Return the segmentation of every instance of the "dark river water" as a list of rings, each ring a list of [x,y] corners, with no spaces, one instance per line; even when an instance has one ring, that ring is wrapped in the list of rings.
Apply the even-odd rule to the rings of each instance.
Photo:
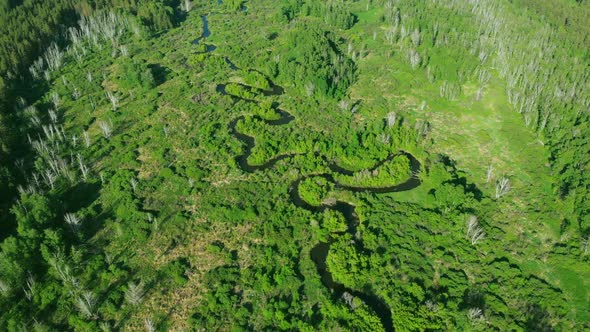
[[[403,152],[392,154],[372,167],[369,171],[373,170],[385,163],[400,155],[404,155],[409,158],[412,175],[404,182],[394,186],[380,187],[362,187],[346,186],[338,184],[330,173],[305,176],[294,181],[289,188],[290,201],[295,205],[313,212],[321,213],[326,209],[333,209],[342,213],[346,220],[347,226],[346,232],[355,237],[359,220],[353,205],[347,202],[339,201],[332,205],[312,206],[300,197],[298,190],[300,182],[309,177],[322,177],[334,184],[335,188],[356,192],[388,193],[406,191],[416,188],[422,183],[416,175],[421,168],[421,164],[411,153]],[[351,289],[335,281],[327,266],[326,262],[332,241],[318,243],[311,250],[311,258],[314,263],[324,285],[332,291],[334,299],[340,299],[347,293],[362,300],[377,314],[386,331],[393,331],[393,319],[390,309],[384,301],[370,290],[361,290]],[[229,124],[228,129],[230,133],[245,144],[244,152],[236,158],[237,163],[244,172],[253,172],[266,170],[272,168],[279,161],[292,157],[298,154],[281,154],[267,161],[261,165],[252,165],[247,162],[255,143],[254,137],[239,132],[236,127],[238,122],[244,119],[243,115],[232,120]],[[276,108],[281,117],[276,120],[266,120],[256,116],[254,117],[273,126],[287,125],[295,119],[290,113]],[[340,167],[334,163],[326,160],[332,172],[352,176],[354,172]],[[283,88],[273,84],[271,90],[263,91],[266,96],[283,94]],[[194,42],[198,43],[200,39],[210,35],[207,22],[207,17],[203,16],[204,34]],[[355,239],[354,243],[355,249],[360,252],[364,250],[362,241]],[[219,84],[216,88],[218,93],[227,95],[224,84]],[[225,59],[232,69],[238,69],[229,59]],[[241,99],[237,95],[232,98]],[[250,102],[257,102],[253,100],[246,100]],[[252,88],[242,85],[246,88]]]
[[[327,267],[326,262],[332,241],[319,243],[312,248],[311,257],[321,278],[323,284],[331,290],[335,299],[341,298],[346,292],[360,299],[374,310],[380,319],[386,331],[393,331],[393,320],[391,311],[384,301],[376,295],[366,290],[361,291],[348,288],[335,281]],[[298,190],[299,184],[307,177],[302,177],[291,184],[289,191],[291,202],[297,206],[315,212],[322,212],[326,209],[334,209],[342,213],[346,220],[348,233],[355,237],[359,220],[355,212],[355,207],[347,202],[338,201],[333,205],[312,206],[300,197]],[[267,161],[261,165],[249,165],[248,159],[255,144],[254,137],[241,133],[236,128],[237,123],[245,117],[241,116],[230,122],[229,129],[232,134],[246,145],[244,153],[235,158],[241,169],[247,172],[254,172],[272,168],[278,161],[292,157],[297,154],[285,154],[279,155]],[[407,191],[417,187],[422,183],[418,177],[412,176],[403,183],[393,186],[375,188],[371,187],[358,187],[344,186],[337,183],[331,174],[318,174],[310,177],[322,177],[334,184],[336,188],[357,192],[385,193]],[[406,155],[409,159],[413,176],[420,170],[421,164],[414,156],[405,151],[397,154],[393,154],[373,167],[374,169],[400,155]],[[295,119],[288,112],[280,111],[281,119],[269,121],[257,117],[270,125],[286,125]],[[353,172],[344,169],[333,163],[328,166],[333,172],[352,176]],[[363,252],[362,241],[354,241],[356,249]]]
[[[192,43],[195,44],[199,44],[203,38],[206,38],[210,36],[211,34],[209,27],[207,15],[203,15],[202,17],[201,15],[203,27],[203,31],[200,37],[196,38]]]

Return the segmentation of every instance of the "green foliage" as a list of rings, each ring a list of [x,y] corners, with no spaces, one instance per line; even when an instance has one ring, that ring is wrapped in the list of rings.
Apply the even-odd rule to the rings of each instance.
[[[18,234],[23,238],[34,241],[40,241],[40,239],[43,235],[43,231],[54,223],[56,218],[55,213],[51,211],[50,201],[45,197],[39,195],[23,196],[18,206],[13,207],[12,212],[16,217],[18,224]]]
[[[349,10],[349,5],[344,1],[308,1],[302,6],[301,11],[302,14],[316,17],[323,19],[326,24],[342,29],[349,29],[354,25],[356,18]]]
[[[464,209],[465,204],[469,205],[469,203],[472,199],[472,195],[466,194],[463,188],[459,186],[454,185],[450,183],[446,183],[441,186],[435,190],[433,194],[437,205],[443,212],[448,212],[452,210],[460,210]]]
[[[116,79],[119,86],[125,89],[129,90],[138,87],[145,89],[151,89],[156,85],[152,71],[148,64],[132,60],[130,61],[123,61],[120,66],[120,72]]]
[[[326,261],[328,268],[335,280],[354,289],[362,288],[362,284],[359,283],[365,278],[364,274],[367,273],[368,263],[369,263],[368,258],[360,253],[355,246],[351,246],[350,243],[351,239],[349,233],[344,236],[339,237],[337,241],[331,245],[330,252]]]
[[[298,192],[301,198],[302,198],[308,203],[314,206],[319,206],[325,201],[329,194],[332,189],[332,185],[326,178],[322,177],[309,177],[300,182],[298,189]]]
[[[349,4],[345,1],[340,0],[334,1],[317,1],[287,0],[283,0],[279,16],[280,20],[285,20],[289,22],[293,20],[298,16],[313,16],[322,19],[327,24],[342,29],[348,29],[352,27],[356,21],[356,17],[349,10]]]
[[[13,71],[24,70],[36,57],[41,51],[52,39],[60,24],[71,25],[77,20],[74,10],[74,1],[55,1],[26,1],[22,5],[14,6],[8,11],[0,11],[0,21],[4,22],[0,28],[0,46],[0,75],[4,76],[7,71]]]
[[[293,20],[300,11],[304,3],[304,0],[282,0],[282,4],[278,16],[279,20],[289,22]]]
[[[344,216],[340,212],[330,209],[329,209],[324,212],[322,220],[322,226],[330,232],[345,232],[347,229],[346,220]]]
[[[397,156],[372,170],[364,170],[353,175],[346,175],[338,174],[336,177],[337,182],[342,185],[353,187],[369,187],[374,188],[394,186],[406,180],[412,176],[410,165],[410,162],[407,156],[401,155],[402,156]]]
[[[5,287],[3,296],[9,296],[14,294],[19,291],[19,287],[22,280],[25,280],[26,276],[26,267],[22,265],[22,264],[30,259],[28,251],[22,250],[23,247],[22,242],[13,237],[9,237],[2,242],[1,247],[3,253],[0,257],[0,277],[3,283],[3,288]]]
[[[272,102],[266,101],[259,102],[261,103],[251,105],[251,112],[255,115],[260,117],[265,120],[277,120],[280,118],[280,114],[276,111],[272,104]]]
[[[202,328],[209,329],[220,328],[222,325],[222,319],[231,313],[234,318],[232,322],[232,326],[244,328],[248,326],[248,321],[246,316],[248,312],[244,306],[238,306],[240,294],[236,292],[234,287],[239,277],[239,270],[234,267],[220,267],[209,272],[205,280],[207,287],[213,291],[209,292],[206,299],[206,305],[200,307],[200,312],[196,313],[191,320],[191,324],[195,330]]]
[[[244,80],[246,84],[257,88],[263,90],[267,90],[271,89],[271,86],[269,81],[264,75],[257,71],[251,70],[244,72],[243,77]]]
[[[167,29],[172,28],[174,24],[174,11],[172,7],[168,6],[165,2],[159,1],[140,1],[137,7],[137,15],[142,21],[145,25],[149,27],[154,31],[159,31]]]
[[[244,2],[244,0],[224,0],[223,3],[229,10],[233,11],[237,11],[242,10]]]
[[[169,281],[175,286],[182,286],[186,284],[188,280],[187,275],[188,269],[190,268],[189,264],[187,260],[182,258],[172,262],[168,264],[162,269],[161,273],[163,279]]]
[[[239,98],[251,100],[255,99],[258,95],[258,93],[256,89],[243,86],[243,85],[235,83],[230,83],[225,86],[225,92],[228,94]]]
[[[279,53],[278,72],[278,78],[282,81],[295,85],[301,91],[308,91],[309,95],[317,94],[338,99],[345,95],[349,86],[354,82],[356,65],[342,53],[330,32],[323,31],[317,24],[310,22],[305,24],[299,23],[290,31],[286,35],[283,48]]]
[[[123,330],[143,329],[148,316],[158,329],[327,331],[334,330],[583,330],[588,328],[587,278],[588,180],[588,118],[585,111],[586,7],[566,0],[493,2],[284,1],[273,7],[252,1],[241,15],[242,1],[196,2],[188,14],[178,12],[179,1],[96,0],[79,2],[0,2],[0,16],[6,22],[0,43],[0,89],[0,212],[15,220],[3,229],[0,247],[0,330],[100,330],[110,325]],[[49,79],[29,79],[26,69],[45,45],[54,40],[65,50],[68,42],[52,35],[99,8],[112,8],[129,17],[130,29],[142,22],[158,35],[124,34],[118,40],[82,41],[86,53],[77,59],[71,46],[60,69],[49,73]],[[503,199],[493,199],[494,179],[486,182],[484,169],[490,161],[515,186]],[[203,14],[209,15],[215,51],[193,43]],[[473,245],[466,235],[466,216],[475,216],[487,237]],[[135,306],[126,301],[130,283],[141,280],[145,293]],[[507,123],[510,104],[524,115],[524,123]],[[114,113],[105,92],[116,91],[120,103]],[[506,18],[495,33],[485,25],[499,17]],[[66,224],[66,212],[80,217],[81,225]],[[417,174],[413,174],[409,153],[421,161]],[[397,190],[385,190],[418,176]],[[542,47],[530,42],[542,34]],[[392,316],[392,327],[385,324],[388,311]],[[120,46],[126,46],[131,56],[123,56]],[[461,150],[478,152],[461,158]],[[100,124],[113,127],[108,136]],[[483,99],[474,98],[481,87]],[[465,126],[467,117],[477,125]]]

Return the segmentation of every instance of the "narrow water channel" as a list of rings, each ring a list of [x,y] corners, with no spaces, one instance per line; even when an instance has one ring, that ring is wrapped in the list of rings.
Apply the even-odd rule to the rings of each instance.
[[[203,31],[200,37],[196,38],[192,43],[196,45],[198,45],[204,37],[205,39],[211,35],[210,29],[209,31],[208,19],[207,15],[202,15],[201,17],[202,19]]]
[[[420,162],[410,153],[404,151],[392,155],[373,166],[370,170],[374,170],[385,163],[400,155],[404,155],[409,158],[412,176],[403,183],[393,186],[375,188],[371,187],[358,187],[339,185],[330,173],[311,175],[299,178],[290,185],[289,190],[291,202],[295,205],[313,212],[321,213],[326,209],[333,209],[342,213],[346,220],[348,226],[346,232],[355,237],[359,221],[353,205],[347,202],[338,201],[333,205],[312,206],[301,198],[298,191],[299,184],[306,178],[320,176],[334,184],[336,188],[356,192],[388,193],[393,192],[407,191],[418,187],[421,183],[417,175],[421,168]],[[310,254],[311,258],[314,263],[324,285],[331,290],[335,300],[339,300],[347,293],[360,299],[376,313],[386,331],[393,331],[393,320],[391,310],[383,300],[369,290],[361,290],[351,289],[335,281],[327,266],[326,261],[331,245],[336,238],[332,237],[329,241],[319,243],[312,248]],[[230,121],[228,128],[230,133],[245,144],[244,152],[236,158],[237,163],[242,170],[249,173],[265,170],[274,166],[279,161],[294,156],[298,154],[283,154],[276,156],[261,165],[252,165],[247,162],[255,145],[255,138],[238,131],[236,127],[238,122],[244,119],[244,115]],[[281,118],[274,120],[267,120],[254,116],[272,126],[286,125],[295,119],[289,112],[276,109]],[[323,157],[328,164],[331,172],[346,175],[352,175],[356,173],[341,167]],[[283,93],[283,88],[273,84],[271,90],[265,91],[264,95],[277,95]],[[355,240],[354,247],[360,252],[365,250],[361,240]],[[227,95],[224,84],[219,84],[216,88],[218,93]],[[204,27],[207,25],[206,16],[203,16]],[[231,61],[225,57],[226,62],[232,66]],[[345,232],[332,235],[334,236],[341,235]],[[237,96],[231,96],[238,99],[242,99]],[[251,102],[257,102],[253,100],[245,100]],[[205,31],[209,34],[208,27]]]
[[[393,331],[393,320],[391,311],[385,302],[376,295],[366,290],[362,291],[348,288],[335,281],[327,266],[326,261],[333,238],[329,241],[319,243],[312,248],[310,254],[313,261],[324,285],[331,290],[335,300],[342,298],[345,292],[360,299],[370,307],[377,315],[386,331]],[[313,212],[322,212],[326,209],[334,209],[342,213],[346,220],[348,226],[346,232],[355,237],[360,220],[355,212],[355,207],[347,202],[338,201],[333,205],[312,206],[300,197],[298,190],[300,182],[307,177],[303,177],[293,182],[289,190],[291,202],[295,205]],[[365,187],[352,187],[339,185],[331,174],[310,175],[323,177],[330,182],[334,183],[336,188],[358,192],[366,192],[383,193],[405,191],[418,187],[421,183],[418,177],[414,176],[420,170],[421,164],[411,153],[403,152],[392,156],[372,167],[376,168],[384,163],[402,154],[409,158],[413,176],[399,185],[379,188]],[[255,143],[255,138],[242,133],[236,130],[237,122],[241,120],[244,116],[234,119],[229,126],[230,133],[246,144],[244,153],[235,158],[241,169],[247,172],[252,172],[264,170],[271,168],[279,161],[293,156],[296,154],[281,154],[260,165],[252,165],[247,162]],[[262,120],[271,125],[284,125],[295,119],[289,113],[282,111],[280,119],[272,121]],[[354,173],[343,169],[332,163],[329,168],[334,172],[349,175]],[[355,241],[355,247],[360,252],[364,251],[362,241]]]

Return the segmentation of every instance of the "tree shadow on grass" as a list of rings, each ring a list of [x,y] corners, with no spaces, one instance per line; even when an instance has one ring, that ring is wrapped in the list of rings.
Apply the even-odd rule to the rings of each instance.
[[[551,316],[549,314],[544,308],[537,304],[529,304],[525,312],[525,331],[538,332],[545,332],[554,331],[554,330],[549,321]]]
[[[99,182],[81,182],[64,193],[63,199],[65,206],[64,206],[66,211],[77,211],[83,208],[90,206],[99,196],[101,185]]]
[[[151,71],[155,81],[156,85],[158,86],[164,83],[172,72],[169,68],[166,67],[159,64],[149,64],[148,67]]]

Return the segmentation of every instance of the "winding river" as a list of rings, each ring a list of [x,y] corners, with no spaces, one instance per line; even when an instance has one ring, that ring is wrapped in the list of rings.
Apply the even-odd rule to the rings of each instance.
[[[198,38],[194,39],[192,43],[198,45],[202,39],[209,37],[211,34],[210,29],[209,31],[208,19],[207,15],[202,15],[201,18],[202,18],[203,30],[202,34]]]
[[[290,185],[289,192],[292,203],[297,206],[313,212],[322,212],[326,209],[335,209],[343,214],[347,223],[347,232],[354,237],[357,232],[357,227],[360,222],[355,212],[355,207],[348,202],[338,201],[333,205],[312,206],[302,199],[298,192],[299,184],[308,177],[322,177],[334,184],[336,188],[356,192],[390,193],[410,190],[418,187],[421,183],[420,179],[416,176],[421,167],[420,162],[411,154],[407,152],[400,152],[389,156],[372,167],[369,172],[400,155],[409,157],[412,174],[405,182],[392,186],[380,187],[358,187],[342,185],[338,183],[330,173],[315,174],[299,178]],[[393,331],[393,320],[391,311],[384,301],[376,295],[369,292],[351,289],[335,281],[327,266],[326,261],[333,238],[326,243],[319,243],[313,247],[310,254],[313,261],[324,285],[332,290],[334,299],[340,299],[347,293],[362,300],[378,315],[385,330]],[[245,144],[244,152],[235,158],[239,166],[245,172],[254,172],[272,168],[278,161],[292,157],[298,154],[281,154],[267,161],[261,165],[252,165],[247,162],[255,143],[255,138],[246,134],[239,132],[236,127],[238,122],[244,119],[243,115],[231,121],[228,127],[230,133]],[[253,116],[257,119],[263,121],[272,126],[286,125],[295,119],[287,111],[277,110],[281,117],[276,120],[266,120],[258,116]],[[330,171],[344,175],[354,175],[353,171],[347,170],[332,162],[328,164]],[[357,240],[354,245],[359,252],[364,252],[363,242]],[[218,91],[227,94],[222,86]]]
[[[400,155],[404,155],[409,158],[412,175],[404,182],[393,186],[377,187],[358,187],[342,185],[337,182],[331,173],[324,173],[304,176],[291,183],[289,190],[290,199],[294,205],[316,213],[320,213],[327,209],[333,209],[342,213],[345,218],[347,225],[346,233],[351,234],[355,238],[360,221],[355,211],[355,207],[350,203],[338,200],[332,205],[326,205],[314,206],[307,203],[299,194],[299,183],[309,177],[322,177],[334,184],[335,188],[355,192],[389,193],[394,192],[408,191],[419,186],[421,182],[417,175],[421,168],[420,162],[410,153],[403,151],[392,154],[372,167],[369,171],[374,170],[385,163]],[[370,307],[378,316],[383,326],[386,331],[393,331],[393,320],[391,310],[383,300],[369,290],[359,290],[351,289],[335,281],[327,266],[326,261],[331,245],[335,239],[334,236],[342,235],[343,233],[335,233],[329,241],[319,243],[312,248],[310,252],[311,259],[314,263],[324,285],[331,290],[335,300],[342,298],[347,294],[351,295],[360,299]],[[237,130],[238,121],[244,120],[245,116],[239,116],[231,121],[228,126],[229,132],[245,144],[244,152],[235,158],[237,163],[242,170],[250,173],[270,169],[279,161],[298,155],[297,153],[279,155],[267,161],[261,165],[252,165],[247,162],[255,145],[255,138]],[[279,126],[288,124],[295,119],[290,113],[279,109],[275,109],[280,116],[278,120],[267,120],[257,116],[253,117],[272,126]],[[349,176],[356,173],[341,167],[322,156],[328,165],[331,172]],[[198,44],[201,39],[210,35],[206,14],[203,18],[203,35],[192,42]],[[272,84],[272,90],[262,91],[265,96],[278,95],[283,94],[283,89],[276,85]],[[227,93],[224,84],[219,84],[216,89],[218,93],[251,102],[257,101],[244,99]],[[360,252],[366,251],[361,240],[355,239],[353,246]],[[233,70],[238,69],[226,56],[225,60]],[[242,84],[244,88],[253,88]]]

